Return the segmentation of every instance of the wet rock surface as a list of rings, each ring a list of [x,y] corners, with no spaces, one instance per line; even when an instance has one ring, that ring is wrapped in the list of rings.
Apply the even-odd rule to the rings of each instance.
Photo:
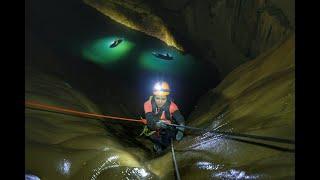
[[[219,86],[203,96],[188,120],[188,125],[206,128],[210,130],[216,130],[228,132],[232,132],[269,137],[274,137],[294,140],[294,69],[294,37],[290,37],[286,42],[282,43],[255,59],[237,68],[224,79]],[[223,136],[204,131],[203,134],[195,135],[191,135],[178,145],[177,149],[181,148],[181,152],[176,153],[181,157],[180,164],[185,164],[185,171],[191,168],[199,171],[203,171],[207,170],[206,178],[215,177],[237,179],[267,179],[271,178],[280,179],[290,179],[294,178],[294,145],[243,138],[226,138]],[[194,162],[187,165],[188,161]]]
[[[144,32],[149,35],[158,38],[167,44],[192,53],[216,65],[220,72],[222,77],[224,77],[239,65],[253,59],[276,44],[288,38],[289,34],[294,31],[295,27],[294,21],[295,17],[294,1],[288,0],[273,1],[267,0],[252,1],[250,0],[204,0],[200,1],[190,0],[184,0],[138,1],[134,0],[124,1],[118,1],[108,0],[104,1],[96,0],[84,0],[85,3],[95,8],[100,12],[114,20],[131,28],[137,30]]]
[[[183,50],[182,46],[177,42],[173,35],[168,28],[165,22],[158,16],[152,12],[152,8],[147,4],[142,1],[138,1],[134,0],[130,1],[120,0],[110,0],[106,1],[102,0],[84,0],[85,3],[95,8],[100,12],[104,14],[112,19],[117,22],[133,29],[140,31],[164,41],[167,45],[172,46],[180,50]]]
[[[84,0],[88,4],[117,22],[155,37],[179,49],[184,49],[204,58],[217,66],[223,79],[219,86],[203,95],[187,120],[187,125],[208,129],[196,132],[188,130],[182,142],[175,142],[176,155],[182,179],[295,179],[294,145],[243,138],[232,138],[209,132],[209,130],[214,130],[288,139],[294,140],[295,85],[294,44],[294,1],[282,0],[261,0],[257,1],[245,0],[206,0],[200,1],[186,0],[136,1]],[[138,125],[109,121],[104,122],[97,120],[25,108],[25,157],[26,179],[175,179],[170,149],[164,155],[156,158],[152,155],[150,142],[138,135],[142,127]],[[80,111],[128,117],[134,114],[124,101],[131,97],[131,102],[137,102],[131,95],[130,87],[117,84],[117,79],[112,76],[93,81],[85,73],[80,76],[76,70],[72,79],[81,79],[84,87],[97,86],[105,82],[110,83],[93,92],[104,98],[99,101],[81,93],[79,89],[67,84],[67,72],[79,67],[72,63],[64,64],[56,62],[68,60],[55,55],[54,48],[45,49],[46,44],[55,44],[58,48],[62,43],[56,40],[55,33],[65,38],[65,33],[59,34],[52,20],[45,18],[37,23],[48,23],[44,26],[53,31],[43,36],[48,37],[49,41],[37,42],[32,45],[31,61],[26,62],[32,67],[37,63],[42,71],[28,69],[26,73],[25,99]],[[44,7],[60,7],[59,1]],[[40,27],[32,36],[42,31]],[[93,68],[91,71],[82,71],[89,74],[94,72]],[[75,31],[69,30],[68,37]],[[63,12],[58,18],[65,18]],[[123,99],[116,97],[125,94]],[[53,74],[59,72],[59,78]]]
[[[26,171],[43,179],[164,179],[174,179],[174,170],[169,149],[163,156],[152,159],[149,152],[138,144],[136,139],[123,133],[124,129],[115,125],[104,126],[101,121],[42,111],[26,108]],[[215,130],[289,139],[294,139],[294,35],[285,42],[278,45],[254,60],[242,65],[229,74],[218,87],[204,95],[187,121],[187,125]],[[176,157],[182,179],[294,179],[294,154],[290,150],[294,149],[294,145],[284,144],[244,138],[228,138],[208,131],[196,132],[187,131],[184,139],[180,143],[175,142]],[[26,100],[40,101],[44,103],[87,112],[100,113],[99,109],[92,102],[60,80],[42,73],[28,71],[26,78]]]
[[[106,179],[111,173],[115,177],[129,177],[134,179],[154,177],[153,173],[145,168],[143,164],[147,157],[148,153],[136,144],[134,138],[125,134],[123,128],[116,124],[105,126],[98,118],[97,120],[73,116],[47,111],[40,111],[36,109],[25,108],[25,115],[26,141],[25,158],[26,171],[37,176],[41,179]],[[101,114],[98,108],[88,99],[62,81],[51,76],[33,70],[27,71],[26,78],[26,101],[32,101],[53,106],[57,106],[78,111]],[[119,132],[119,134],[113,134],[109,132]]]

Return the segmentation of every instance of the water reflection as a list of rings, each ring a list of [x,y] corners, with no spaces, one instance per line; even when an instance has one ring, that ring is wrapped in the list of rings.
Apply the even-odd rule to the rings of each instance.
[[[208,132],[206,133],[205,133],[201,136],[195,138],[195,143],[189,147],[196,150],[204,150],[209,149],[216,148],[222,144],[220,143],[224,143],[224,140],[220,137],[223,135],[218,135],[214,133]]]
[[[70,173],[71,162],[69,160],[65,159],[64,159],[59,163],[58,168],[58,170],[64,175],[69,175]]]
[[[25,174],[25,180],[40,180],[40,178],[34,175],[30,174]]]
[[[196,164],[199,169],[208,170],[217,170],[221,168],[221,165],[216,164],[218,165],[216,165],[212,163],[208,162],[197,162]]]
[[[237,179],[235,180],[240,179],[258,179],[262,178],[262,175],[250,175],[246,174],[246,172],[239,170],[232,169],[227,171],[217,173],[212,175],[214,176],[212,177],[216,177],[226,179]]]

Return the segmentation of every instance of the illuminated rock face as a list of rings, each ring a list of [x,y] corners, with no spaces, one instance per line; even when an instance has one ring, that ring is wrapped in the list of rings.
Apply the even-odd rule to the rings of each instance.
[[[120,0],[84,0],[85,3],[95,8],[100,12],[117,22],[126,26],[132,29],[140,31],[164,41],[167,45],[175,47],[179,50],[183,50],[182,45],[178,44],[172,34],[169,30],[167,26],[162,19],[150,11],[152,10],[145,4],[135,0],[130,1]]]
[[[152,178],[157,179],[174,179],[174,171],[170,152],[160,158],[149,160],[145,151],[134,143],[134,139],[123,135],[119,138],[113,134],[99,121],[42,111],[34,110],[26,108],[26,152],[26,171],[43,179],[119,179],[123,178],[136,179]],[[242,65],[229,74],[220,85],[201,98],[196,108],[187,121],[187,125],[231,132],[289,139],[294,139],[294,35],[284,43],[277,46],[253,60]],[[224,138],[208,132],[193,134],[188,132],[183,141],[175,144],[176,155],[182,179],[208,179],[212,178],[241,179],[294,179],[294,153],[290,152],[295,146],[285,144],[248,139],[249,138],[233,139]],[[49,104],[87,112],[99,113],[98,108],[82,95],[67,84],[59,80],[41,73],[30,71],[26,77],[26,100],[40,101]],[[126,131],[119,127],[116,131]],[[252,143],[253,141],[264,145]]]
[[[276,44],[286,39],[291,32],[294,31],[294,1],[290,0],[206,0],[199,1],[185,0],[162,0],[156,1],[120,0],[84,0],[84,2],[91,6],[112,19],[126,26],[162,40],[167,44],[181,50],[184,49],[195,54],[216,65],[220,72],[222,78],[238,66],[256,57]]]
[[[294,35],[284,43],[277,46],[253,60],[242,65],[227,75],[220,85],[202,97],[188,120],[188,125],[224,131],[294,140],[294,122],[295,118],[294,113],[294,101],[295,97],[294,84],[295,79],[294,74],[295,67],[294,62]],[[177,147],[177,156],[181,165],[181,171],[182,177],[196,178],[198,173],[207,178],[213,177],[241,179],[293,179],[295,175],[294,172],[294,154],[291,150],[295,149],[293,144],[285,144],[245,138],[235,139],[225,139],[208,132],[203,132],[202,134],[189,136],[181,143]],[[263,143],[264,145],[255,143]]]
[[[127,141],[123,141],[109,132],[110,126],[106,127],[98,120],[84,118],[44,111],[25,108],[25,127],[26,131],[25,135],[26,139],[25,152],[25,165],[27,173],[40,177],[40,179],[72,179],[76,180],[81,179],[107,179],[107,177],[112,177],[117,178],[126,177],[135,179],[140,178],[149,178],[154,176],[152,172],[144,168],[143,164],[146,154],[143,150],[129,141],[133,141],[130,137],[122,136]],[[35,71],[28,71],[26,77],[26,92],[25,96],[27,101],[33,101],[80,111],[95,113],[100,113],[97,107],[81,94],[75,90],[69,85],[58,79]]]
[[[294,70],[294,36],[286,40],[294,29],[294,14],[291,8],[295,1],[287,0],[233,0],[203,0],[199,1],[179,0],[142,1],[126,0],[85,0],[85,2],[112,19],[129,27],[158,38],[177,49],[182,49],[170,29],[187,39],[189,43],[180,43],[186,46],[191,45],[192,50],[215,64],[224,78],[220,85],[203,96],[187,121],[187,125],[232,132],[290,139],[294,139],[294,100]],[[170,152],[157,159],[150,160],[148,152],[140,146],[134,138],[126,135],[128,127],[113,124],[106,127],[99,121],[48,112],[34,110],[26,108],[25,127],[26,131],[25,158],[26,171],[43,179],[145,179],[174,179],[174,171]],[[187,133],[183,141],[175,144],[178,163],[182,179],[294,179],[294,153],[289,151],[295,147],[286,144],[266,142],[258,140],[254,143],[249,139],[243,138],[239,140],[223,138],[208,132],[197,134]],[[86,112],[100,113],[99,109],[89,100],[66,83],[56,78],[32,71],[26,74],[26,100],[32,100]],[[106,102],[105,107],[111,115],[127,116],[122,111],[122,106]],[[53,66],[59,69],[52,56],[49,70]],[[42,56],[47,57],[52,55],[48,52]],[[40,68],[44,68],[49,65],[45,63]],[[42,62],[42,57],[35,60]]]

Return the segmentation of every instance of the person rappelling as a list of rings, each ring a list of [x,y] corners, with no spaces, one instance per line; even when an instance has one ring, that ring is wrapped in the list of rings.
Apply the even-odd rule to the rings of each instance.
[[[167,82],[162,81],[155,84],[153,91],[153,95],[149,97],[149,99],[144,104],[144,110],[147,123],[147,128],[152,132],[148,134],[149,139],[153,142],[153,149],[156,154],[162,153],[171,143],[171,139],[175,139],[178,141],[182,140],[184,131],[184,127],[175,127],[166,124],[175,124],[179,125],[184,126],[185,122],[184,118],[177,106],[171,99],[169,96],[170,92],[170,88]]]
[[[268,136],[261,136],[249,134],[245,134],[234,132],[228,132],[216,130],[209,130],[205,128],[193,127],[184,125],[184,119],[179,111],[177,106],[170,100],[168,98],[170,91],[168,84],[164,82],[165,83],[158,83],[161,85],[155,87],[154,95],[150,97],[148,101],[144,104],[147,119],[137,119],[124,117],[120,117],[79,111],[72,109],[68,109],[64,107],[54,106],[45,103],[27,100],[25,102],[26,108],[54,113],[59,113],[67,115],[93,119],[96,120],[115,120],[139,123],[145,125],[143,132],[140,135],[144,134],[150,137],[151,141],[155,143],[153,148],[157,154],[161,154],[166,147],[171,143],[173,152],[173,144],[171,139],[175,139],[179,141],[183,138],[184,129],[202,132],[204,131],[219,134],[219,137],[236,139],[234,138],[247,138],[248,140],[241,142],[252,143],[256,145],[263,146],[277,150],[288,152],[295,152],[294,149],[262,143],[253,142],[249,140],[251,139],[255,141],[260,140],[267,142],[271,142],[289,144],[294,145],[295,141],[291,139],[287,139]],[[149,132],[150,131],[148,127],[154,131]],[[171,129],[176,128],[178,129]]]

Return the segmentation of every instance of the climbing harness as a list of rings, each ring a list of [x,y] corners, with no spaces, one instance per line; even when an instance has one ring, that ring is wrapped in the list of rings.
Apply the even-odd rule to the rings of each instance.
[[[86,118],[97,119],[101,120],[101,118],[113,119],[118,120],[128,121],[140,123],[145,125],[147,124],[147,120],[142,118],[140,120],[138,119],[127,118],[111,116],[83,112],[67,109],[60,107],[43,104],[37,102],[31,101],[25,101],[25,104],[27,108],[53,112],[84,117]],[[252,135],[236,133],[229,132],[225,132],[214,130],[207,130],[207,131],[212,133],[224,135],[230,139],[237,140],[237,141],[249,143],[268,147],[271,148],[284,151],[293,152],[294,152],[294,150],[275,146],[261,143],[257,142],[251,142],[247,140],[239,139],[235,139],[235,137],[243,137],[268,141],[280,143],[293,144],[295,144],[295,141],[293,140],[277,138]],[[187,126],[172,124],[167,124],[167,125],[175,127],[181,127],[192,130],[204,131],[206,129]],[[141,134],[140,135],[144,134],[149,135],[153,134],[155,132],[149,132],[146,126],[145,126]]]
[[[156,131],[152,131],[145,125],[143,130],[142,131],[139,136],[145,135],[146,136],[150,136],[155,133],[156,133]]]
[[[173,139],[171,139],[171,147],[172,157],[173,161],[176,174],[176,179],[178,180],[182,179],[180,177],[180,175],[177,162],[176,163],[175,151],[174,150]]]

